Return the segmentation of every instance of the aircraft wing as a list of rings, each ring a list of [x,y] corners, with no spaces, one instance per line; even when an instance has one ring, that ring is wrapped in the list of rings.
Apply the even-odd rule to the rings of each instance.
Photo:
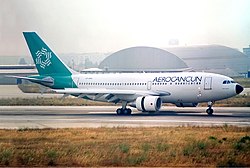
[[[57,93],[72,94],[108,94],[125,95],[133,95],[138,94],[144,96],[148,95],[155,96],[169,96],[170,94],[169,92],[163,91],[148,91],[132,90],[128,90],[110,89],[88,89],[70,88],[66,88],[64,89],[51,89]]]
[[[142,96],[169,96],[170,94],[169,92],[163,91],[152,91],[134,90],[128,90],[110,89],[88,89],[70,88],[67,88],[63,89],[53,89],[51,90],[57,93],[69,94],[76,95],[93,95],[102,94],[100,95],[110,94],[118,96],[137,96],[135,95]]]

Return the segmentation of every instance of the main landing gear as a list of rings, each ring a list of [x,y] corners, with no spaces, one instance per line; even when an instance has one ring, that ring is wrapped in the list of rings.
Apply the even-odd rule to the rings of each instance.
[[[212,115],[214,111],[212,108],[212,105],[215,103],[211,101],[209,102],[208,103],[208,109],[206,111],[208,115]]]
[[[117,115],[131,115],[132,111],[131,109],[127,108],[126,109],[118,108],[116,111]]]
[[[118,108],[116,111],[117,115],[131,115],[132,111],[131,109],[127,108],[126,109],[127,102],[122,102],[122,108]]]

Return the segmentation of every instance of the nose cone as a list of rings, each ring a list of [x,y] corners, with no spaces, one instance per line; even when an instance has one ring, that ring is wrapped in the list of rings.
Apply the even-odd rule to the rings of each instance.
[[[239,94],[245,89],[241,86],[237,84],[236,87],[236,93]]]

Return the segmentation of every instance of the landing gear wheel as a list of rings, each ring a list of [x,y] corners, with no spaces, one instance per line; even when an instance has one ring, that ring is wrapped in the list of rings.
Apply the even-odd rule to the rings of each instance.
[[[213,109],[212,108],[208,108],[206,111],[208,115],[212,115],[213,113]]]
[[[128,108],[124,109],[124,111],[123,111],[125,115],[131,115],[132,110],[130,109],[126,109]]]
[[[120,108],[119,107],[116,111],[117,115],[122,115],[123,114],[123,110]]]
[[[212,108],[212,107],[215,102],[213,101],[209,101],[208,104],[208,110],[207,108],[206,112],[208,115],[212,115],[214,111]]]
[[[118,108],[116,111],[117,115],[131,115],[132,111],[131,109],[125,108],[127,109]]]

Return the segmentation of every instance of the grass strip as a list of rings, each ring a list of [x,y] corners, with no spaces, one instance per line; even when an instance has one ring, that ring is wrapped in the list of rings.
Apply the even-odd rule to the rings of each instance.
[[[225,125],[221,127],[154,127],[146,128],[142,127],[136,128],[117,127],[113,128],[95,128],[73,129],[30,129],[8,130],[0,130],[0,166],[87,166],[153,166],[197,166],[201,167],[208,166],[222,166],[226,167],[231,166],[250,166],[250,127],[239,128]]]

